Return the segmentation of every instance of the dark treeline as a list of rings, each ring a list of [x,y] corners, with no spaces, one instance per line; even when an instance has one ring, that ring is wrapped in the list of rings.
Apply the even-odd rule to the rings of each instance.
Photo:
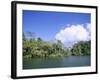
[[[75,56],[79,56],[90,55],[91,51],[90,53],[91,49],[90,51],[91,47],[91,41],[83,41],[85,42],[81,41],[76,44],[72,46],[74,47],[69,48],[65,47],[60,40],[56,40],[55,42],[45,41],[40,38],[41,37],[36,38],[34,34],[30,32],[28,34],[28,38],[25,34],[24,32],[23,35],[23,57],[28,58],[41,57],[45,58],[43,57],[59,57],[70,56],[74,55]]]

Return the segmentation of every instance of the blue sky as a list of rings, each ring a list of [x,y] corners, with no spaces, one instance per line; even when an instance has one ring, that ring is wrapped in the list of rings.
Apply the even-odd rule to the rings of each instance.
[[[69,27],[70,26],[66,26],[70,24],[71,25],[78,25],[90,23],[92,22],[90,20],[91,16],[89,13],[75,13],[71,12],[73,13],[69,12],[55,12],[39,11],[23,10],[23,32],[34,32],[37,37],[40,37],[44,40],[48,40],[46,41],[50,40],[54,40],[57,33],[61,32],[59,31],[65,28]]]

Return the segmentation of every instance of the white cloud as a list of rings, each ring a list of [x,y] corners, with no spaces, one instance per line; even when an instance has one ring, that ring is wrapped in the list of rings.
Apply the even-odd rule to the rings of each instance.
[[[55,37],[57,40],[61,40],[61,42],[67,46],[71,46],[76,43],[80,41],[86,41],[90,40],[91,34],[90,36],[91,32],[91,26],[88,22],[88,24],[86,24],[86,26],[80,24],[76,25],[72,25],[68,26],[64,29],[62,29],[57,33]]]

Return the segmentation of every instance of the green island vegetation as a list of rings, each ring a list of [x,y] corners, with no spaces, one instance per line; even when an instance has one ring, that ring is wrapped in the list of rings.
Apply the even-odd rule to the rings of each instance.
[[[90,55],[91,51],[90,53],[91,49],[91,41],[81,41],[73,45],[74,46],[69,48],[64,46],[60,40],[56,40],[55,42],[47,41],[42,40],[40,37],[36,38],[33,33],[29,32],[28,35],[29,33],[30,38],[27,38],[24,32],[23,35],[23,57],[26,58],[31,58],[40,57],[44,58],[49,57],[57,57],[72,56],[83,56]]]

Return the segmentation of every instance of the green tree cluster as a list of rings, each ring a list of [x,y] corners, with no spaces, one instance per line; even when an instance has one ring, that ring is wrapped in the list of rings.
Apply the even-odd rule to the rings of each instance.
[[[90,51],[91,47],[90,49],[91,44],[90,46],[91,42],[89,41],[84,41],[84,42],[82,41],[76,44],[71,48],[68,48],[64,46],[60,40],[55,41],[57,42],[43,41],[40,37],[36,38],[33,33],[29,32],[28,33],[28,38],[25,34],[24,32],[23,35],[23,57],[26,58],[42,57],[44,58],[49,57],[61,57],[75,55],[75,56],[82,55],[90,55],[91,51],[90,53],[91,49]]]
[[[79,42],[73,46],[72,50],[71,48],[72,55],[90,55],[91,51],[91,41],[81,41]]]

